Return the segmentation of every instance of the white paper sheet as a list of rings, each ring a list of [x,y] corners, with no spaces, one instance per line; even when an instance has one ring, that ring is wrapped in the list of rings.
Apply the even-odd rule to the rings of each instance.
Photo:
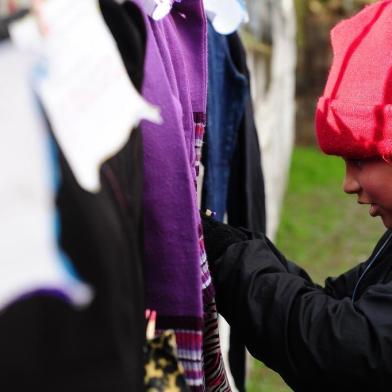
[[[43,19],[48,28],[48,33],[44,40],[40,39],[42,50],[41,76],[37,81],[36,87],[49,118],[55,135],[80,185],[90,192],[96,192],[100,190],[99,170],[102,163],[121,149],[128,139],[132,130],[143,119],[159,123],[161,119],[158,110],[143,99],[132,84],[127,74],[116,45],[100,13],[96,0],[49,0],[41,11]],[[20,47],[29,47],[38,50],[40,44],[32,38],[36,36],[37,25],[30,20],[20,22],[11,28],[12,40]]]

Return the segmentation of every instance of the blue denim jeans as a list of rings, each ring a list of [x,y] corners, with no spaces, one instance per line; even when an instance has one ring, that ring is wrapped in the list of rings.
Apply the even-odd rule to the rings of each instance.
[[[240,72],[237,67],[230,51],[228,36],[218,34],[209,22],[208,31],[208,52],[209,56],[208,63],[209,72],[208,85],[207,124],[205,142],[203,149],[203,162],[205,169],[203,189],[203,207],[216,212],[216,219],[222,220],[226,211],[228,186],[230,175],[230,168],[236,144],[238,130],[245,111],[246,104],[248,97],[249,85],[246,75]]]

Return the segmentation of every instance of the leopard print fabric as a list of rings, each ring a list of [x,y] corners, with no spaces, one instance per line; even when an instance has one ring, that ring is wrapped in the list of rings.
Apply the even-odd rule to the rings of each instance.
[[[150,392],[190,392],[184,376],[185,372],[183,367],[178,360],[176,340],[174,332],[169,330],[164,332],[159,336],[154,339],[147,342],[145,349],[145,375],[144,377],[145,391]]]

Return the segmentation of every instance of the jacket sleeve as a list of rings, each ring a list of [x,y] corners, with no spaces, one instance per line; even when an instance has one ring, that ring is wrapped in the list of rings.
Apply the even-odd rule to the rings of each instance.
[[[341,282],[331,281],[326,289],[312,283],[305,273],[293,264],[286,261],[264,236],[257,239],[234,243],[228,247],[225,253],[214,262],[213,273],[216,289],[218,310],[231,325],[235,326],[252,355],[279,373],[295,391],[354,390],[383,390],[386,385],[391,385],[392,332],[392,285],[388,284],[373,286],[353,305],[349,296],[345,295],[344,290],[350,289]],[[358,273],[354,268],[342,281],[351,282]]]

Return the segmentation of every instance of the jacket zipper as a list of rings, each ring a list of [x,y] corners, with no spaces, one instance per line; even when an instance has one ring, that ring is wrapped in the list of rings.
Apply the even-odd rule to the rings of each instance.
[[[361,275],[358,279],[352,294],[352,304],[354,304],[356,295],[356,293],[361,282],[366,274],[374,264],[377,259],[386,246],[389,242],[392,237],[392,233],[390,233],[388,237],[377,252],[372,258]]]

